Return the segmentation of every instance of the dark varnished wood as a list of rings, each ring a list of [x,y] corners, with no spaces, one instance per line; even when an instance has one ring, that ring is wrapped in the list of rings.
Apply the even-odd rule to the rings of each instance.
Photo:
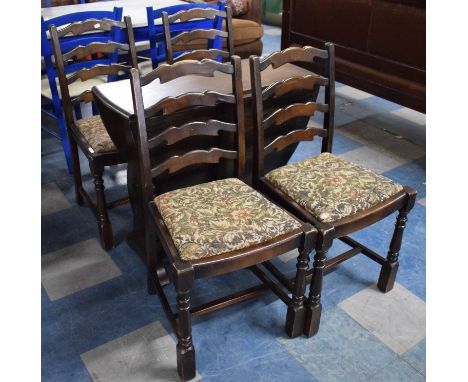
[[[234,162],[235,175],[242,180],[245,172],[245,133],[241,62],[239,57],[233,56],[230,64],[215,63],[205,60],[194,65],[189,61],[183,61],[174,65],[179,76],[207,73],[206,67],[216,71],[219,65],[226,66],[225,73],[231,73],[232,94],[227,98],[209,90],[210,82],[206,83],[207,91],[196,95],[185,93],[160,101],[159,106],[164,105],[164,115],[155,115],[153,104],[144,108],[142,87],[149,85],[148,78],[140,78],[138,71],[134,69],[130,71],[134,109],[135,122],[132,126],[132,134],[136,143],[137,169],[141,191],[141,202],[145,207],[144,211],[145,239],[147,248],[148,290],[158,294],[168,318],[177,334],[177,367],[181,380],[191,380],[195,375],[195,353],[191,332],[191,312],[206,313],[240,302],[257,294],[264,288],[252,289],[197,307],[191,307],[190,297],[194,279],[222,274],[238,270],[249,269],[288,305],[288,312],[285,326],[287,334],[294,337],[302,333],[306,315],[305,302],[305,288],[309,252],[314,246],[317,232],[309,223],[302,223],[300,228],[250,247],[191,261],[182,261],[168,229],[153,200],[154,196],[160,193],[158,187],[162,182],[160,177],[166,173],[177,173],[188,167],[208,163],[215,165],[222,159]],[[299,251],[296,279],[293,288],[288,279],[287,286],[281,284],[287,277],[275,278],[275,272],[268,274],[257,265],[295,249]],[[161,155],[170,147],[198,136],[209,136],[216,139],[209,151],[186,146],[175,155]],[[165,263],[169,279],[174,283],[177,294],[176,305],[178,313],[173,313],[160,281],[156,275],[157,267]],[[179,99],[184,99],[185,120],[181,125],[164,122],[179,112]],[[222,143],[220,133],[234,133],[234,150],[217,147],[215,142]],[[214,120],[208,116],[219,114],[219,107],[224,105],[229,110],[224,116],[229,122]],[[193,113],[200,105],[203,109],[202,116],[207,116],[207,120],[194,120],[199,114]],[[157,70],[150,74],[153,80],[160,78]],[[150,137],[153,130],[159,131],[154,137]],[[291,288],[293,297],[287,296]],[[167,73],[163,67],[159,73]],[[174,80],[178,77],[173,72]]]
[[[165,44],[166,54],[166,61],[170,64],[180,61],[189,59],[193,59],[197,60],[207,58],[215,60],[219,57],[228,60],[234,53],[234,46],[232,22],[232,12],[230,7],[226,7],[224,11],[208,8],[194,8],[180,11],[172,15],[168,15],[166,11],[162,13],[162,18]],[[197,19],[208,19],[213,20],[216,18],[224,20],[226,25],[226,31],[214,29],[195,29],[180,33],[173,37],[171,35],[171,25],[177,22],[186,22]],[[179,48],[183,49],[183,45],[188,44],[195,40],[206,40],[208,48],[216,38],[226,39],[227,43],[227,50],[209,48],[211,49],[196,50],[182,54],[175,58],[174,53]]]
[[[103,177],[104,167],[127,162],[125,156],[117,151],[113,151],[102,153],[95,152],[76,126],[76,120],[81,119],[81,103],[89,103],[94,101],[93,94],[89,89],[74,97],[70,96],[69,86],[78,80],[85,81],[102,75],[115,75],[129,70],[132,66],[115,63],[107,65],[101,64],[79,70],[67,76],[66,66],[70,64],[69,61],[75,62],[95,53],[105,53],[114,54],[117,49],[129,52],[130,61],[133,66],[137,65],[131,21],[127,16],[124,22],[106,19],[102,20],[93,19],[69,24],[65,27],[58,30],[52,25],[49,30],[53,47],[55,60],[61,93],[71,152],[76,200],[79,205],[87,204],[91,209],[96,217],[101,245],[106,250],[111,248],[113,244],[112,226],[108,216],[108,209],[122,204],[123,200],[115,201],[110,203],[106,201]],[[87,45],[80,45],[66,52],[62,52],[61,39],[70,35],[77,36],[92,32],[109,31],[113,28],[127,29],[127,44],[110,40],[106,43],[96,42],[91,42]],[[83,186],[82,182],[78,148],[83,152],[89,161],[89,165],[93,178],[96,197],[94,202]]]
[[[386,292],[392,289],[398,267],[398,255],[408,213],[414,204],[416,192],[408,187],[378,205],[331,223],[323,223],[287,195],[265,179],[265,157],[298,141],[311,140],[318,136],[322,138],[321,152],[331,152],[333,143],[335,98],[334,53],[334,44],[326,44],[325,51],[310,47],[300,48],[289,48],[265,58],[250,57],[252,90],[254,102],[254,184],[260,190],[304,221],[310,222],[319,232],[316,243],[314,260],[311,275],[310,291],[305,307],[307,311],[305,319],[304,332],[309,337],[318,332],[322,307],[321,300],[322,283],[324,272],[358,254],[362,253],[382,266],[378,284],[379,289]],[[396,211],[399,211],[394,233],[386,259],[347,236],[383,219]],[[317,57],[323,61],[323,77],[319,76],[285,79],[264,89],[261,85],[261,72],[270,66],[278,67],[291,62],[312,63]],[[262,104],[272,98],[284,95],[295,90],[306,88],[316,84],[325,87],[325,104],[313,102],[294,104],[272,111],[266,117]],[[324,112],[323,128],[302,128],[283,134],[276,132],[278,126],[293,118],[312,115],[316,111]],[[327,259],[327,253],[336,237],[352,247],[351,249],[331,259]],[[273,138],[267,145],[263,136],[269,131]]]

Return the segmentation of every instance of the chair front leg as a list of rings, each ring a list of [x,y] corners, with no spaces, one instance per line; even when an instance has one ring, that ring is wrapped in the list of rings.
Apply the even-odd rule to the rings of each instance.
[[[101,245],[103,249],[108,250],[112,247],[113,243],[113,238],[112,227],[108,217],[107,208],[104,191],[104,182],[102,177],[104,169],[104,166],[90,161],[90,169],[94,179],[94,183],[96,195],[96,215]]]
[[[192,341],[191,313],[190,312],[190,294],[193,283],[193,275],[182,275],[176,281],[177,303],[178,316],[177,325],[178,332],[177,355],[177,370],[181,380],[186,381],[193,379],[196,375],[195,356],[195,350]]]
[[[294,338],[302,334],[305,320],[305,296],[304,298],[306,283],[306,277],[309,260],[309,249],[303,249],[299,251],[299,255],[297,259],[296,268],[297,269],[292,297],[293,304],[288,306],[285,328],[286,332],[289,337]]]

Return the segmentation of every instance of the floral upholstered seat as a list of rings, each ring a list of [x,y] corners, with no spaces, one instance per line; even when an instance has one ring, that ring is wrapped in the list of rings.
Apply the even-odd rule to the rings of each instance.
[[[301,223],[237,178],[230,178],[172,191],[156,197],[154,201],[170,233],[181,259],[187,261],[213,256],[240,249],[264,242],[301,227]]]
[[[105,152],[116,151],[117,149],[109,135],[104,125],[100,116],[93,116],[81,119],[76,121],[75,124],[94,151],[100,153]]]
[[[321,222],[330,223],[354,214],[374,206],[386,200],[403,189],[402,186],[383,176],[377,174],[329,153],[323,153],[318,156],[314,157],[278,168],[270,172],[265,176],[267,180],[286,194],[314,216]]]

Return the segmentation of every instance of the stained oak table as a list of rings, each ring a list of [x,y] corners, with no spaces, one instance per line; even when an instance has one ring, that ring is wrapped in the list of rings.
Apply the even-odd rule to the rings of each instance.
[[[95,86],[93,92],[100,115],[107,130],[119,151],[125,154],[128,160],[127,179],[127,185],[130,202],[133,214],[133,230],[127,237],[127,242],[146,262],[144,214],[136,155],[136,149],[132,135],[132,130],[136,125],[129,79]],[[157,79],[143,88],[143,101],[146,109],[166,97],[178,95],[185,92],[202,92],[206,90],[208,81],[210,90],[226,93],[232,93],[232,83],[230,75],[216,72],[213,78],[198,76],[185,76],[161,85]],[[242,63],[242,73],[245,105],[247,156],[247,167],[251,158],[252,142],[252,136],[251,88],[249,63],[246,58]],[[309,71],[295,65],[287,64],[277,69],[267,69],[262,74],[262,86],[267,86],[273,83],[287,78],[308,75]],[[194,171],[180,175],[175,184],[178,188],[190,185],[193,181]],[[294,149],[284,150],[276,160],[277,167],[286,164]],[[305,96],[309,100],[316,100],[318,89],[296,96],[303,101]],[[210,180],[209,174],[204,178],[197,173],[197,182]],[[164,185],[158,184],[159,193],[168,191]],[[298,123],[307,124],[308,119],[304,119]],[[151,125],[151,121],[147,121],[147,127]]]

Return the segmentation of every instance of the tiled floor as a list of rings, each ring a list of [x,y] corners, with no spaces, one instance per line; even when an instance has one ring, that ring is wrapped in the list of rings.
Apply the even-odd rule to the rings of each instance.
[[[425,221],[426,211],[425,174],[425,116],[395,104],[337,83],[336,130],[334,152],[418,190],[418,200],[410,215],[400,255],[400,266],[394,290],[387,294],[379,293],[375,287],[380,267],[367,258],[358,256],[343,264],[325,277],[323,295],[324,312],[319,333],[313,338],[288,339],[283,332],[285,306],[270,294],[254,300],[193,320],[193,337],[197,353],[198,378],[204,381],[425,381]],[[145,267],[123,240],[131,225],[131,213],[128,205],[113,210],[110,214],[117,246],[106,254],[99,246],[93,215],[88,209],[76,206],[73,196],[73,186],[58,142],[44,135],[42,141],[42,375],[44,382],[83,381],[176,381],[175,360],[175,339],[157,298],[146,294]],[[197,282],[193,297],[197,301],[204,301],[258,282],[248,272],[238,272]],[[354,236],[384,255],[392,233],[395,216],[390,217]],[[112,197],[125,196],[126,166],[117,166],[106,173],[105,184]],[[318,152],[319,140],[300,145],[290,161],[299,160]],[[267,27],[265,31],[265,53],[279,48],[278,29]],[[276,261],[278,266],[292,274],[295,267],[295,254],[288,254]],[[345,247],[337,242],[330,251],[332,257]],[[91,190],[92,185],[89,173],[84,178]],[[169,294],[173,301],[174,294],[170,289]],[[310,124],[319,122],[317,117]]]

